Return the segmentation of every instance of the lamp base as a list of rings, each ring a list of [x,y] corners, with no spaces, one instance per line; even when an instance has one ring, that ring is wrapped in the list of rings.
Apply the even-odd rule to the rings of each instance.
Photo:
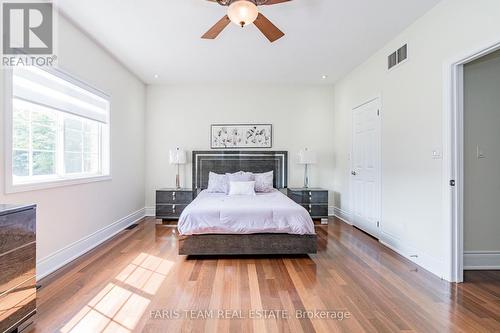
[[[304,186],[302,186],[306,189],[309,188],[309,181],[308,170],[308,166],[309,165],[305,164],[304,181]]]
[[[181,188],[180,185],[180,177],[178,173],[176,176],[176,189],[180,189]]]

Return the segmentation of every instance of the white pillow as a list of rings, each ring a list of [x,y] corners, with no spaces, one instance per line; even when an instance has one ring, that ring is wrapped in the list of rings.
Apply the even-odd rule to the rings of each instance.
[[[255,189],[255,181],[231,181],[229,187],[229,194],[230,196],[239,195],[256,196]]]
[[[227,187],[226,194],[230,193],[229,192],[229,186],[230,182],[243,182],[254,181],[255,179],[253,174],[249,172],[239,171],[240,172],[232,173],[233,174],[227,173],[225,174],[227,183]]]
[[[255,180],[255,191],[258,192],[269,192],[273,191],[273,171],[270,171],[270,172],[254,174]]]
[[[213,172],[209,172],[209,179],[208,184],[207,191],[213,193],[227,193],[228,189],[228,179],[226,175],[222,174],[218,174]]]

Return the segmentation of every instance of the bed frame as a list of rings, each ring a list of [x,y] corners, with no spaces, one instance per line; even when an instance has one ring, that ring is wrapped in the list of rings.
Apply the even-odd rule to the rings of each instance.
[[[214,234],[179,236],[179,255],[249,255],[308,254],[317,252],[317,235],[268,234],[262,233],[245,235],[233,234]],[[210,171],[218,173],[233,173],[241,170],[249,172],[260,173],[274,171],[274,187],[280,189],[287,188],[288,164],[288,151],[236,151],[193,151],[192,155],[193,181],[193,192],[197,194],[208,186],[208,176]]]

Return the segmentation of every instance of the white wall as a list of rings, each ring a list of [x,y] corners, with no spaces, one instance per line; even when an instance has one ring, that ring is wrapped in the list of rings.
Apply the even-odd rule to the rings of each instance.
[[[443,122],[443,66],[445,62],[500,36],[500,0],[445,0],[409,27],[368,60],[337,83],[335,87],[334,136],[333,143],[335,154],[334,188],[337,192],[335,204],[346,213],[350,211],[349,195],[350,163],[347,158],[351,145],[351,109],[377,95],[382,94],[382,204],[381,239],[406,256],[419,255],[411,259],[438,275],[450,279],[447,240],[450,236],[443,215],[442,187],[449,181],[442,177],[442,159],[432,159],[432,150],[442,150]],[[387,56],[405,43],[409,45],[409,61],[393,71],[387,71]]]
[[[303,166],[297,164],[296,155],[300,149],[307,147],[318,152],[319,163],[311,168],[311,185],[333,189],[333,157],[331,143],[333,139],[333,92],[330,86],[270,85],[234,85],[183,85],[147,86],[146,141],[147,150],[146,163],[146,207],[153,207],[155,200],[155,189],[163,187],[171,187],[175,185],[176,167],[168,164],[168,150],[177,146],[187,149],[190,155],[192,150],[210,150],[210,125],[220,123],[273,123],[273,150],[289,150],[289,186],[303,186]],[[191,187],[191,163],[184,166],[181,179],[184,186]]]
[[[62,69],[111,95],[111,166],[112,180],[108,181],[13,194],[5,194],[4,173],[4,137],[0,134],[0,172],[1,178],[0,203],[34,203],[38,204],[37,217],[37,267],[39,276],[46,274],[69,259],[79,251],[86,249],[114,229],[109,227],[106,232],[94,234],[98,231],[109,226],[132,213],[140,211],[129,218],[137,218],[144,209],[144,131],[145,85],[70,23],[62,17],[58,21],[59,47],[57,51],[58,61]],[[3,87],[0,87],[0,102],[3,107]],[[94,236],[68,248],[71,244],[84,239],[91,235]],[[3,116],[0,120],[0,130],[4,132]],[[3,72],[1,72],[0,81],[3,85]]]
[[[464,252],[495,251],[500,255],[500,219],[498,209],[500,194],[500,58],[500,51],[491,54],[464,66],[464,127],[465,137],[464,160],[465,167],[464,192]],[[478,159],[477,145],[484,157]]]

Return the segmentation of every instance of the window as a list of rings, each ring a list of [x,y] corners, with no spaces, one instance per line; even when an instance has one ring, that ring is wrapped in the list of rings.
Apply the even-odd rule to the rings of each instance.
[[[6,172],[7,183],[13,191],[33,188],[33,185],[42,185],[34,188],[58,185],[78,181],[98,180],[109,176],[109,98],[100,92],[61,72],[32,67],[13,68],[7,86],[10,99],[7,109],[10,127],[5,131],[8,136],[6,142],[13,143],[7,147],[11,156],[10,167]]]

